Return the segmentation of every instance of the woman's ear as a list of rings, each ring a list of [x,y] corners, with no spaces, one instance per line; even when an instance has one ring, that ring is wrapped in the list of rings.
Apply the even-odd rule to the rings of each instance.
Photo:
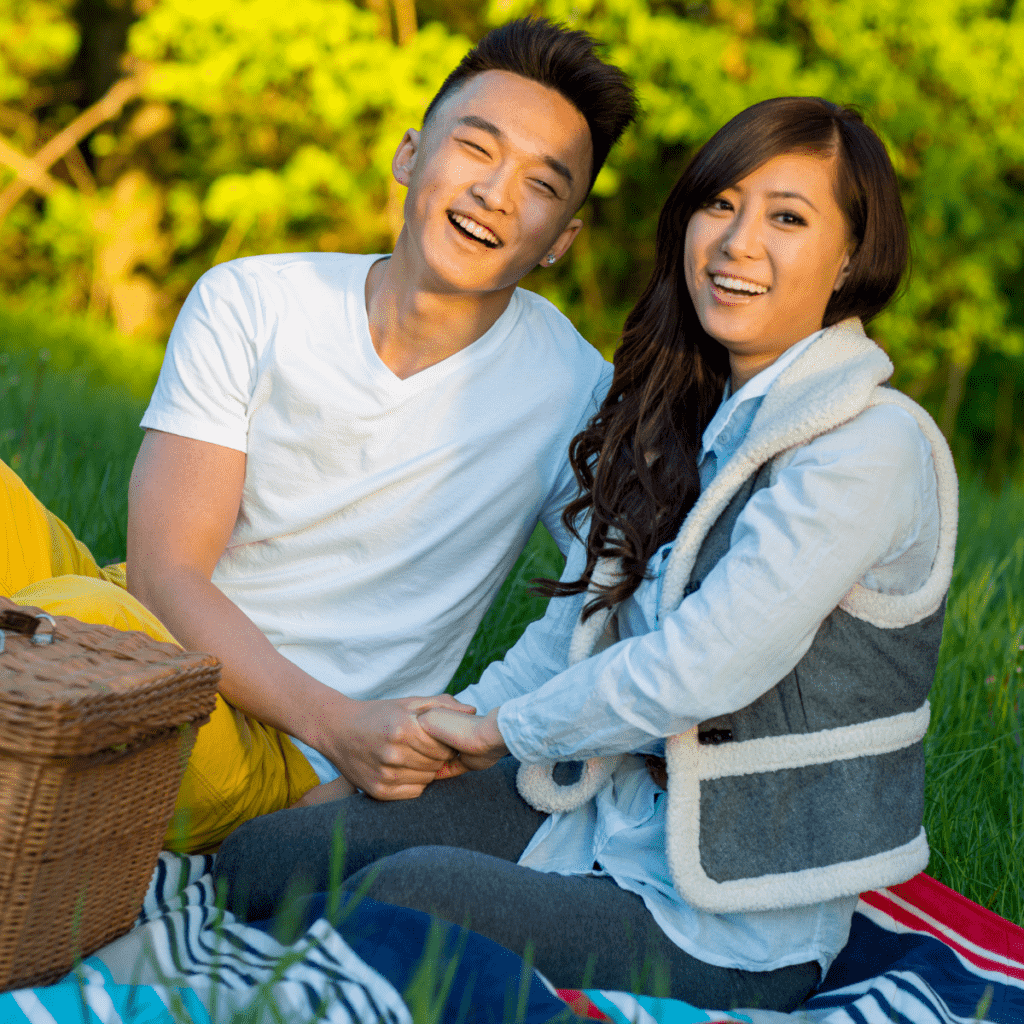
[[[421,132],[415,129],[408,129],[405,133],[395,152],[392,162],[392,170],[394,178],[400,184],[408,188],[419,148]]]
[[[847,250],[833,286],[833,293],[838,292],[845,282],[850,273],[852,260],[857,248],[856,243],[851,243]]]

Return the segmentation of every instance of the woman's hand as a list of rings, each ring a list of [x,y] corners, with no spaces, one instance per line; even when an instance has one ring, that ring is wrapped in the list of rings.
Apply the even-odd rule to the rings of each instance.
[[[439,708],[431,708],[418,715],[418,721],[423,730],[436,740],[458,751],[458,763],[468,770],[482,770],[490,767],[509,753],[497,725],[497,708],[483,716],[474,716]],[[452,765],[452,770],[445,773],[449,778],[460,773]]]

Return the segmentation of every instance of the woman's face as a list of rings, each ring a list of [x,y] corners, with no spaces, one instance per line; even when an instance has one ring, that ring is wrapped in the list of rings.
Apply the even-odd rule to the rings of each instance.
[[[797,342],[821,328],[827,302],[845,279],[853,247],[847,221],[834,196],[835,158],[791,152],[772,158],[692,215],[686,230],[684,254],[685,280],[704,330],[729,351],[734,390],[740,387]]]

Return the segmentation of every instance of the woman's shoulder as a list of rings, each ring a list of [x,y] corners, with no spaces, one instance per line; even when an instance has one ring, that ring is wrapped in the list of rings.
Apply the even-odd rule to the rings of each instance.
[[[927,436],[937,432],[926,413],[899,392],[879,388],[878,403],[870,405],[854,417],[817,436],[792,453],[791,463],[852,458],[888,465],[895,463],[916,466],[932,460],[934,437]]]
[[[919,420],[903,395],[894,401],[884,401],[870,405],[854,417],[827,430],[803,444],[781,453],[772,460],[769,480],[772,485],[788,480],[787,487],[807,496],[824,488],[827,493],[846,495],[845,500],[856,504],[855,494],[867,495],[878,510],[885,508],[898,517],[898,508],[915,496],[933,506],[937,479],[949,477],[955,489],[955,471],[945,442],[937,428],[927,419]]]

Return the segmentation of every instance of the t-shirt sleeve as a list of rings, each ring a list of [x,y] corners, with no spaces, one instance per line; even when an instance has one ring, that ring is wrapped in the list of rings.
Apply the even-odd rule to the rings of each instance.
[[[255,385],[262,320],[257,291],[236,262],[215,266],[198,281],[186,300],[171,333],[158,381],[140,426],[158,430],[246,452],[250,400]]]
[[[577,496],[579,489],[569,458],[568,443],[576,434],[583,430],[590,418],[595,415],[604,399],[612,381],[613,366],[602,359],[597,382],[572,434],[567,440],[554,485],[541,513],[541,521],[551,534],[563,555],[567,555],[574,538],[562,521],[562,515],[567,504]]]

